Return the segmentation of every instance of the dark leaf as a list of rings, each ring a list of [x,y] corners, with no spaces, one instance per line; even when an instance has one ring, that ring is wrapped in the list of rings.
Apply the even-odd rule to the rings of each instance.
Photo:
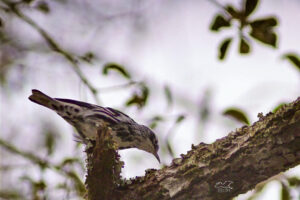
[[[272,112],[275,113],[282,107],[287,104],[285,103],[281,103],[275,107]]]
[[[275,48],[276,48],[277,44],[277,35],[270,29],[266,30],[262,29],[255,29],[257,28],[253,29],[252,30],[250,33],[251,36],[256,39],[264,43],[265,44],[269,45]]]
[[[56,144],[56,134],[54,133],[50,130],[48,130],[45,135],[45,146],[47,149],[47,154],[50,155],[52,154],[55,148]]]
[[[228,27],[232,24],[230,24],[230,20],[225,19],[224,16],[220,15],[217,15],[214,20],[212,24],[211,25],[210,29],[213,31],[219,31],[220,28],[224,27]]]
[[[35,0],[23,0],[22,2],[29,4]]]
[[[31,182],[29,183],[33,183],[35,181],[32,179],[33,178],[27,175],[24,175],[20,177],[20,180],[25,182],[26,181]]]
[[[72,180],[72,184],[73,183],[77,193],[79,196],[83,196],[85,193],[86,192],[84,183],[82,181],[79,177],[77,173],[74,171],[71,171],[67,172],[68,177]]]
[[[288,180],[290,186],[295,186],[296,187],[300,186],[300,178],[295,176],[294,177],[290,177],[286,179]]]
[[[144,102],[143,97],[142,99],[139,95],[135,94],[126,102],[126,106],[131,106],[135,104],[140,108],[144,106]]]
[[[67,191],[69,187],[68,186],[66,183],[67,182],[62,182],[64,183],[60,183],[56,184],[55,188],[60,189]]]
[[[4,26],[4,22],[2,18],[0,18],[0,28]]]
[[[157,126],[158,122],[160,122],[164,120],[164,118],[162,116],[158,115],[154,117],[150,120],[150,122],[149,126],[152,130],[153,129]]]
[[[219,48],[219,54],[218,58],[221,60],[223,60],[225,57],[229,46],[232,41],[232,38],[227,38],[225,39],[224,39]]]
[[[86,53],[82,56],[80,58],[84,61],[88,63],[91,63],[92,61],[95,57],[94,53],[92,52],[88,52]]]
[[[226,109],[223,113],[223,115],[232,117],[233,118],[240,122],[244,123],[248,125],[250,124],[247,116],[242,110],[235,108],[228,108],[230,109]]]
[[[176,124],[180,123],[185,119],[185,115],[182,114],[180,115],[176,118],[176,123],[175,121]]]
[[[273,28],[273,27],[277,25],[277,19],[274,17],[267,17],[269,18],[259,19],[254,21],[250,23],[251,29],[250,35],[254,38],[266,44],[276,47],[277,37],[276,33],[274,33]]]
[[[34,182],[34,188],[38,191],[40,191],[46,189],[47,185],[46,184],[43,180],[41,180],[37,182]]]
[[[284,59],[288,59],[299,71],[300,69],[300,57],[294,53],[287,53],[289,54],[284,54],[283,57]]]
[[[232,17],[236,19],[240,19],[241,13],[231,5],[228,5],[226,8],[226,10]]]
[[[290,191],[288,187],[283,183],[281,183],[281,200],[290,200]]]
[[[246,0],[244,1],[245,3],[245,11],[244,9],[245,13],[245,16],[249,16],[255,9],[257,7],[258,1],[259,0]]]
[[[277,25],[278,23],[276,17],[267,17],[269,18],[258,19],[251,22],[250,25],[252,28],[267,29],[271,28]]]
[[[242,54],[248,54],[250,51],[250,46],[247,41],[243,38],[240,39],[240,43],[239,52]]]
[[[23,199],[25,198],[21,196],[22,195],[18,193],[18,191],[11,189],[7,190],[9,189],[4,189],[6,190],[0,190],[0,199],[14,200],[14,199],[18,200]]]
[[[146,100],[147,100],[149,95],[149,91],[148,87],[144,84],[141,85],[142,96],[146,102]]]
[[[77,158],[65,158],[61,163],[59,166],[60,168],[70,164],[76,163],[80,163],[80,160]]]
[[[173,96],[172,98],[171,88],[170,90],[169,86],[165,85],[164,90],[165,95],[169,106],[171,106],[173,102]]]
[[[156,128],[158,124],[157,121],[155,121],[151,122],[148,126],[149,128],[154,129]]]
[[[172,157],[173,159],[175,156],[175,155],[172,147],[169,140],[167,140],[166,143],[167,148],[169,153]]]
[[[163,121],[164,119],[162,116],[158,115],[154,117],[150,120],[155,121]]]
[[[43,1],[39,1],[36,7],[37,7],[37,9],[44,13],[46,13],[46,14],[50,12],[50,9],[47,3]]]
[[[124,66],[114,63],[109,63],[105,64],[105,65],[102,72],[105,75],[107,75],[110,70],[114,70],[118,72],[124,76],[125,78],[130,79],[131,77],[129,73],[125,70]]]
[[[22,181],[26,181],[26,182],[30,183],[32,191],[36,194],[32,194],[34,195],[37,195],[38,192],[41,191],[45,190],[47,186],[47,184],[43,181],[45,180],[36,181],[31,177],[27,175],[23,175],[25,176],[21,176],[20,178]]]
[[[140,108],[144,107],[147,101],[149,95],[149,91],[148,87],[145,84],[141,84],[141,87],[139,92],[134,93],[134,95],[126,102],[126,106],[136,105]]]

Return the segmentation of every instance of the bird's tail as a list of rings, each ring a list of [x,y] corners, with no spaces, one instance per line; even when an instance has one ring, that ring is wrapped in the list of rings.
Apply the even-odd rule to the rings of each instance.
[[[34,89],[32,91],[32,95],[29,96],[29,100],[31,100],[33,102],[41,105],[56,111],[59,110],[60,103],[56,100],[50,97],[38,90]]]

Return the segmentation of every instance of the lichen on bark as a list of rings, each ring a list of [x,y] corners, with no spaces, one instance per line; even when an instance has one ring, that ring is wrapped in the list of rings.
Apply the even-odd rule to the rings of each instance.
[[[113,196],[117,196],[116,189],[120,183],[121,179],[120,173],[124,162],[120,161],[120,157],[116,149],[117,148],[111,137],[111,128],[103,128],[105,129],[98,130],[97,137],[95,142],[91,142],[86,148],[87,158],[86,162],[87,164],[86,187],[87,191],[86,197],[88,200],[109,199]]]
[[[230,133],[225,137],[217,140],[211,144],[207,144],[201,143],[197,145],[193,145],[189,152],[179,158],[174,159],[171,165],[158,170],[147,170],[145,177],[137,177],[124,184],[118,184],[120,177],[117,173],[120,173],[120,166],[116,171],[115,164],[118,166],[119,159],[116,150],[106,154],[113,157],[101,158],[93,155],[99,153],[95,148],[92,155],[91,159],[96,159],[96,161],[91,161],[95,167],[99,164],[105,166],[99,168],[104,170],[96,170],[90,169],[87,179],[88,191],[92,192],[98,188],[100,190],[105,187],[110,188],[105,194],[106,199],[137,199],[155,199],[159,200],[170,199],[196,199],[207,200],[230,199],[255,187],[255,185],[273,176],[290,168],[300,164],[300,97],[297,100],[284,106],[274,113],[269,113],[266,115],[259,114],[259,120],[250,126],[243,126]],[[98,181],[102,180],[101,184],[96,184],[99,182],[88,180],[89,176],[97,176]],[[112,174],[107,175],[100,174],[106,170]],[[102,147],[99,147],[101,152]],[[111,165],[112,169],[108,168]]]

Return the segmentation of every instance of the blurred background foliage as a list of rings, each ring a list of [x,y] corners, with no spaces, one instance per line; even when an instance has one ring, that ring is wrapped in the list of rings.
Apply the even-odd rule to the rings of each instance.
[[[209,133],[206,128],[209,124],[221,123],[224,128],[223,137],[231,130],[242,125],[249,125],[254,122],[249,115],[249,110],[236,106],[229,105],[220,113],[215,113],[212,87],[206,87],[201,93],[200,98],[191,100],[187,93],[195,88],[185,88],[181,94],[177,87],[167,82],[162,81],[158,83],[153,77],[143,75],[144,68],[138,64],[115,58],[106,52],[110,50],[105,41],[108,36],[114,40],[122,40],[122,34],[126,33],[125,37],[129,44],[133,46],[149,33],[152,16],[147,11],[151,9],[160,9],[164,13],[186,2],[166,1],[162,3],[136,0],[126,1],[92,1],[86,4],[81,1],[59,0],[0,0],[0,92],[1,96],[0,169],[0,199],[81,199],[85,191],[84,182],[85,168],[83,146],[74,142],[65,133],[71,127],[57,123],[55,117],[38,117],[37,113],[42,111],[30,104],[20,103],[25,101],[32,87],[47,88],[51,91],[61,90],[61,95],[72,96],[74,91],[78,92],[81,100],[88,100],[104,106],[104,102],[110,102],[126,113],[138,113],[133,118],[143,122],[158,133],[163,165],[167,165],[170,161],[181,153],[180,145],[173,140],[179,129],[183,138],[192,138],[194,144],[198,143]],[[200,28],[222,35],[215,54],[219,62],[231,62],[228,53],[235,46],[230,45],[237,41],[238,56],[249,55],[258,47],[278,49],[280,18],[276,13],[269,15],[254,15],[260,8],[261,1],[257,0],[220,1],[206,0],[214,8],[211,12],[208,26]],[[252,191],[237,199],[258,199],[269,182],[275,181],[280,184],[282,200],[291,199],[300,199],[300,177],[281,174],[270,180],[260,184]],[[299,50],[280,52],[280,58],[290,61],[290,65],[299,76],[300,64]],[[146,161],[132,153],[129,160],[135,164],[125,163],[130,167]],[[196,121],[195,135],[189,132],[187,121]],[[293,100],[292,96],[273,105],[273,113],[288,100]],[[28,106],[32,107],[38,111],[28,111]],[[169,72],[170,77],[177,69]],[[25,118],[31,118],[29,125]],[[231,35],[223,35],[227,30]],[[127,50],[118,47],[122,52]],[[231,119],[224,121],[222,117]],[[190,66],[183,66],[188,70]],[[196,3],[189,0],[190,4]],[[233,78],[239,74],[233,74]]]

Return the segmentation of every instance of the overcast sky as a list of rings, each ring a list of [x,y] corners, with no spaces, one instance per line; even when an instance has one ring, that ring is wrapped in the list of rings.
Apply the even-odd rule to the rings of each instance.
[[[93,66],[82,66],[85,73],[95,86],[101,88],[121,84],[126,81],[113,74],[113,78],[101,76],[100,67],[103,63],[112,61],[125,65],[137,81],[145,80],[152,86],[151,97],[153,101],[144,112],[131,108],[124,111],[141,123],[145,123],[151,113],[167,112],[171,115],[182,113],[187,114],[187,120],[176,129],[171,141],[177,156],[189,150],[192,143],[197,144],[201,141],[210,143],[242,125],[222,116],[222,110],[232,106],[241,108],[247,112],[252,122],[256,121],[258,112],[267,113],[280,103],[295,100],[300,94],[299,72],[286,61],[281,59],[282,54],[292,51],[299,53],[300,42],[299,37],[300,1],[266,0],[262,1],[253,18],[275,15],[279,18],[279,25],[276,29],[279,34],[278,50],[252,42],[252,54],[245,56],[238,54],[238,41],[234,41],[224,63],[217,59],[219,44],[224,37],[238,34],[234,31],[225,31],[221,33],[213,33],[209,31],[209,26],[214,16],[219,10],[214,4],[208,1],[157,1],[151,0],[138,6],[118,7],[118,2],[103,1],[99,3],[75,1],[74,5],[68,5],[68,9],[55,3],[50,4],[53,8],[49,16],[36,12],[27,13],[52,35],[67,50],[83,53],[93,51],[99,57]],[[39,121],[41,119],[55,125],[60,132],[63,145],[60,155],[56,155],[58,159],[67,155],[73,155],[75,147],[72,137],[73,129],[54,113],[31,103],[27,99],[32,88],[36,88],[55,97],[70,98],[93,102],[92,98],[66,61],[57,54],[49,54],[45,47],[25,55],[25,59],[16,61],[25,65],[25,83],[22,90],[8,94],[1,90],[1,131],[4,138],[14,138],[14,142],[22,149],[31,150],[31,143],[36,143],[38,139],[36,129],[40,128]],[[124,176],[131,177],[144,174],[146,168],[160,168],[152,155],[136,150],[127,150],[120,153],[125,162]],[[197,113],[195,109],[208,89],[211,95],[212,119],[206,127],[204,135],[200,137],[194,137],[198,130],[195,117]],[[124,110],[124,100],[128,97],[128,90],[112,92],[103,92],[99,91],[102,105]],[[16,37],[25,38],[22,43],[29,46],[42,41],[36,32],[16,19],[7,25],[12,29],[17,25],[22,32],[13,31]],[[164,84],[170,85],[177,102],[173,110],[165,110],[166,104],[162,97]],[[275,182],[270,190],[269,194],[280,193]],[[17,124],[22,124],[22,132],[12,133],[13,127],[18,128]],[[138,15],[134,21],[127,15],[129,11]],[[12,81],[21,77],[11,72],[10,77]],[[161,140],[167,132],[157,132]],[[171,158],[165,157],[164,163],[169,165]],[[118,16],[103,20],[103,13],[107,16]],[[161,130],[168,130],[169,123]],[[241,1],[232,1],[236,4]]]

